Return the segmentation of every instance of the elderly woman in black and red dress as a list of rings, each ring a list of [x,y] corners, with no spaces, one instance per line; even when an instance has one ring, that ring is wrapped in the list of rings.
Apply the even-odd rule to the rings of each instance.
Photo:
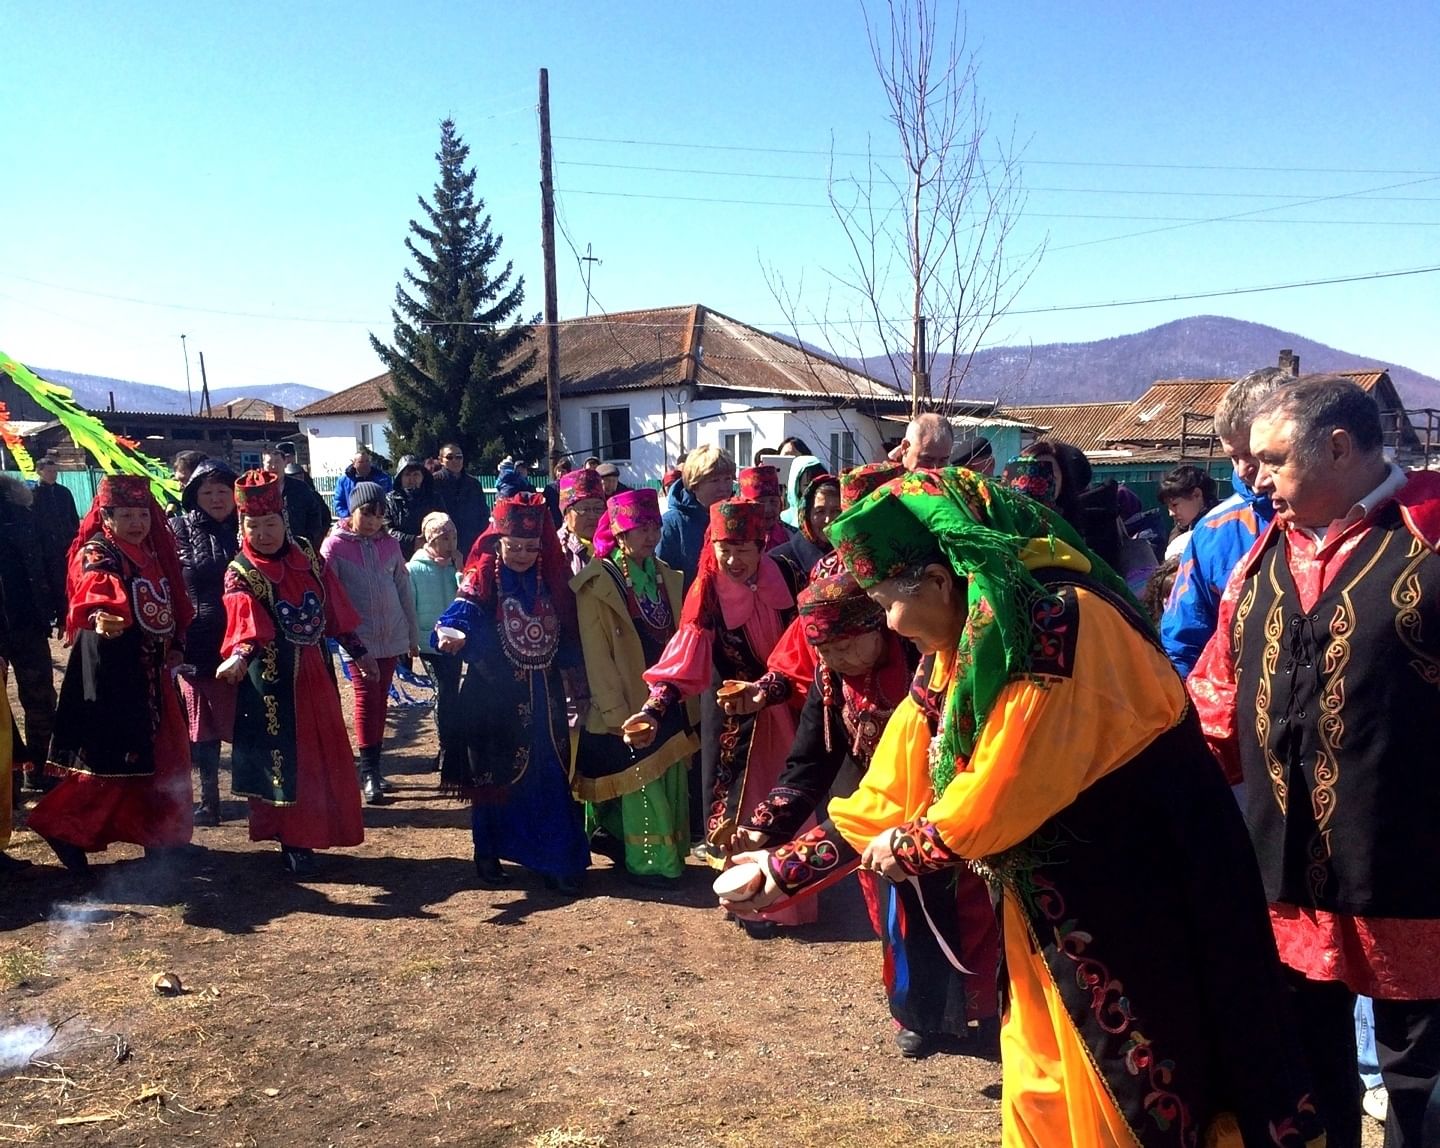
[[[70,550],[68,562],[66,635],[72,646],[57,709],[52,766],[65,774],[59,785],[39,801],[28,822],[71,871],[85,871],[89,853],[102,851],[113,841],[142,845],[148,853],[189,844],[193,828],[188,732],[171,674],[183,661],[183,636],[193,616],[174,542],[146,476],[106,476]]]
[[[530,491],[496,499],[490,527],[475,542],[455,600],[437,622],[433,642],[442,653],[459,655],[467,666],[442,756],[442,786],[472,799],[472,835],[477,878],[488,887],[508,883],[501,859],[516,862],[539,874],[548,888],[564,896],[578,896],[590,856],[581,807],[571,796],[567,695],[581,714],[589,705],[569,566],[562,552],[543,496]]]
[[[835,558],[826,558],[810,586],[799,594],[797,628],[803,636],[812,668],[795,737],[784,770],[768,795],[741,816],[737,840],[747,850],[794,839],[808,827],[808,820],[828,797],[848,797],[866,771],[889,717],[913,689],[912,681],[919,659],[914,647],[886,628],[884,611]],[[998,1030],[997,972],[1000,940],[988,887],[975,873],[965,870],[917,878],[915,883],[892,884],[864,871],[858,874],[869,914],[883,949],[883,979],[896,1031],[895,1042],[904,1056],[921,1057],[935,1051],[993,1052]],[[776,685],[793,681],[789,668],[784,675],[767,674],[756,691],[772,698],[782,692]]]
[[[314,849],[361,844],[364,834],[358,778],[334,677],[323,645],[327,635],[335,636],[349,652],[362,676],[378,676],[379,668],[354,633],[360,621],[338,581],[306,543],[288,536],[278,476],[253,469],[236,482],[235,495],[241,526],[241,549],[225,573],[224,598],[227,625],[217,677],[238,684],[232,757],[234,794],[249,798],[250,840],[278,840],[286,870],[299,875],[310,870]]]

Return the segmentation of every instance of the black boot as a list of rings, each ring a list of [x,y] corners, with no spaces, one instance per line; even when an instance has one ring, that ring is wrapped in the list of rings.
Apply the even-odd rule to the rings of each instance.
[[[359,752],[359,771],[363,797],[366,804],[371,805],[379,804],[384,801],[383,790],[379,772],[380,746],[362,747]]]
[[[81,874],[89,871],[88,856],[84,850],[77,846],[63,840],[46,838],[46,840],[63,866],[72,873]]]
[[[494,857],[484,857],[477,854],[475,858],[475,866],[477,875],[482,885],[493,887],[509,884],[509,877],[503,869],[498,859]]]
[[[902,1056],[909,1059],[924,1059],[936,1050],[936,1040],[929,1034],[901,1027],[895,1032],[894,1041]]]
[[[282,865],[287,873],[293,876],[302,877],[310,874],[314,867],[313,860],[314,855],[312,849],[286,846],[282,842],[281,847]]]
[[[200,743],[193,743],[191,749],[192,759],[199,775],[200,787],[200,800],[194,811],[194,820],[198,826],[217,827],[221,821],[221,807],[219,787],[219,771],[220,745],[218,740]]]
[[[583,895],[582,879],[577,876],[567,876],[561,877],[543,876],[543,882],[545,889],[565,898],[577,898]]]

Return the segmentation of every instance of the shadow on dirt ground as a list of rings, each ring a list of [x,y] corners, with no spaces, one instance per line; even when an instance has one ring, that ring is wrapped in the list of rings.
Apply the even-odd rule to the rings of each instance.
[[[0,1143],[86,1145],[324,1146],[467,1145],[548,1148],[744,1148],[758,1144],[972,1148],[998,1144],[997,1064],[950,1054],[909,1062],[898,1055],[880,981],[881,957],[853,881],[823,895],[820,922],[764,942],[750,940],[719,911],[708,888],[713,872],[692,864],[678,890],[635,890],[597,856],[581,899],[562,901],[521,869],[503,891],[476,886],[465,808],[437,793],[429,718],[409,712],[392,723],[394,800],[367,810],[364,845],[320,855],[314,875],[298,881],[283,875],[274,843],[250,843],[240,802],[228,802],[223,826],[195,831],[196,853],[157,865],[124,846],[97,857],[88,882],[68,876],[34,834],[18,829],[10,852],[33,863],[0,884]],[[173,995],[155,989],[163,973],[180,982]]]

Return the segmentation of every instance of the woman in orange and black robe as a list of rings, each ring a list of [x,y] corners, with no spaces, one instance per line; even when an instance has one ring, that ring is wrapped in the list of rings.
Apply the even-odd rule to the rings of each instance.
[[[732,911],[758,910],[827,884],[859,864],[900,883],[968,864],[989,878],[998,896],[1007,999],[1002,1018],[1002,1143],[1025,1148],[1278,1145],[1311,1148],[1326,1142],[1296,1043],[1253,851],[1228,788],[1211,760],[1178,678],[1118,576],[1086,552],[1072,529],[1033,502],[958,468],[907,475],[869,496],[831,526],[841,559],[886,611],[888,624],[922,646],[922,690],[896,709],[856,794],[830,804],[830,822],[771,852],[739,856],[761,864],[764,885]]]

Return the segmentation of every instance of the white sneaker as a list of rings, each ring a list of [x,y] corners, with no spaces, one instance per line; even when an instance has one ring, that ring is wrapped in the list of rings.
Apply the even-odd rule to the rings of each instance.
[[[1388,1113],[1388,1091],[1383,1084],[1365,1090],[1362,1099],[1362,1108],[1365,1113],[1377,1121],[1384,1123]]]

